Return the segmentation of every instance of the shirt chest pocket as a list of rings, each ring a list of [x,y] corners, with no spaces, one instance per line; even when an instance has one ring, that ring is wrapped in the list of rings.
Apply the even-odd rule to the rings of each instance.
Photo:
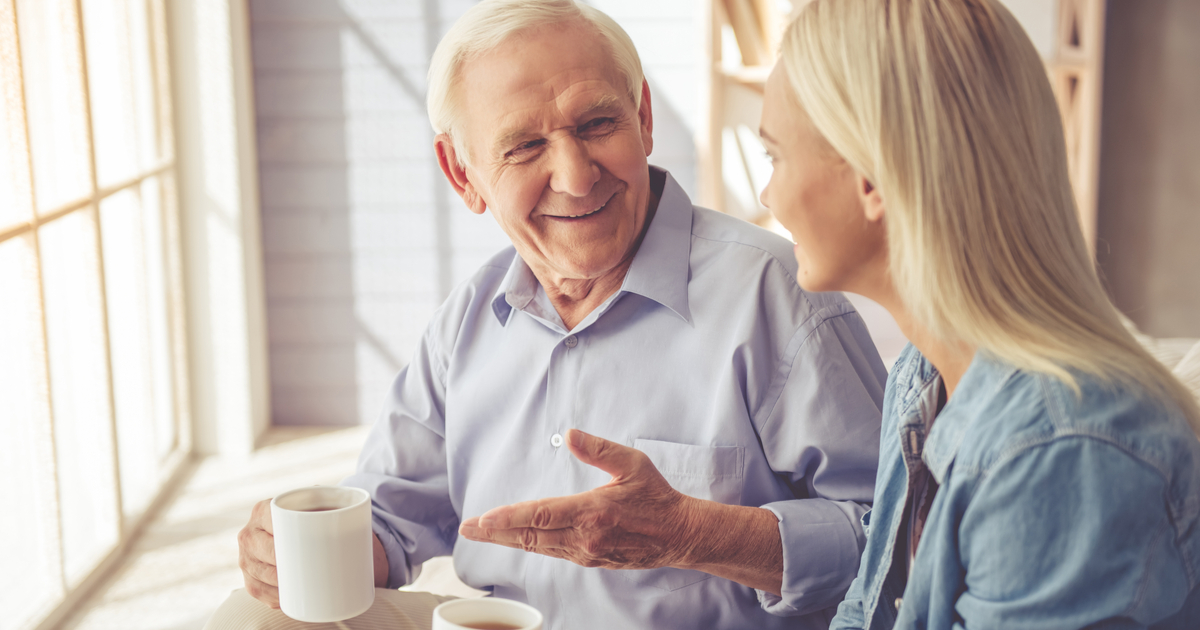
[[[744,448],[739,446],[701,446],[654,440],[636,439],[634,448],[645,453],[668,482],[677,490],[692,497],[729,504],[740,504],[744,474]],[[638,585],[673,591],[710,578],[711,574],[690,570],[665,568],[645,570],[618,570],[619,574]]]
[[[676,490],[693,497],[728,504],[740,504],[744,463],[744,446],[701,446],[646,439],[636,439],[633,447],[646,454],[658,470]]]

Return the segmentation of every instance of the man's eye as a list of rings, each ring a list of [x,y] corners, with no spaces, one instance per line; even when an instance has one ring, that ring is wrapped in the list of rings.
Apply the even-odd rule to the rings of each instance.
[[[579,128],[581,132],[596,131],[602,130],[610,126],[615,122],[613,118],[597,118],[589,121],[584,124]]]
[[[506,157],[511,158],[515,157],[519,158],[527,155],[545,143],[544,139],[539,139],[522,143],[507,153]]]

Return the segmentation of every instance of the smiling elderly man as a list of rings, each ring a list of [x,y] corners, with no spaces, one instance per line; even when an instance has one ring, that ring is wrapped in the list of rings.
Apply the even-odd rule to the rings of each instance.
[[[528,602],[546,614],[546,629],[683,628],[823,628],[855,574],[865,537],[859,520],[872,496],[885,371],[861,319],[841,294],[805,294],[795,282],[795,260],[786,241],[741,221],[694,206],[671,176],[646,164],[653,144],[651,95],[631,40],[609,17],[572,0],[485,0],[468,11],[438,46],[430,73],[429,107],[441,169],[472,212],[492,214],[514,245],[492,258],[436,312],[410,364],[399,374],[352,477],[344,481],[373,495],[377,586],[393,589],[412,582],[424,560],[450,554],[462,580],[493,595]],[[239,537],[246,588],[228,599],[209,627],[288,627],[278,606],[269,510],[263,501]],[[427,627],[436,596],[379,589],[374,608],[345,627]]]

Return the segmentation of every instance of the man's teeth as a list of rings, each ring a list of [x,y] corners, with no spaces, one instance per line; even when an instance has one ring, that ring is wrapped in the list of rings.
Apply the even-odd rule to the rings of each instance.
[[[571,215],[567,218],[580,218],[584,217],[589,216],[598,212],[604,208],[606,204],[605,204],[592,211],[579,215]]]

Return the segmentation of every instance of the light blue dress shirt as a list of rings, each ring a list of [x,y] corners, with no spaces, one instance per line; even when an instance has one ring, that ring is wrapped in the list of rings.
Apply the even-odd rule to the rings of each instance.
[[[1080,396],[1056,378],[1022,371],[978,353],[926,437],[926,419],[936,411],[941,376],[915,348],[909,345],[892,369],[885,401],[880,463],[874,507],[863,519],[868,526],[868,543],[860,571],[832,625],[836,629],[1027,630],[1121,629],[1194,630],[1200,627],[1200,444],[1178,410],[1122,386],[1109,386],[1078,373]],[[939,485],[908,576],[893,559],[906,544],[896,536],[906,518],[907,474],[904,454],[917,453]]]
[[[547,630],[610,630],[616,628],[824,628],[855,574],[864,540],[859,519],[872,497],[885,371],[861,318],[841,294],[807,294],[797,286],[790,242],[742,221],[695,206],[672,178],[666,177],[659,206],[620,290],[571,330],[567,330],[528,266],[509,247],[456,289],[433,317],[411,363],[397,376],[384,409],[361,454],[357,473],[342,483],[367,489],[374,500],[374,529],[389,556],[391,588],[412,582],[425,559],[453,553],[456,571],[465,583],[498,596],[527,602],[544,612]],[[779,517],[785,570],[782,598],[701,572],[675,569],[613,570],[580,567],[568,561],[458,538],[459,520],[505,504],[582,492],[609,482],[609,476],[574,459],[563,441],[571,427],[644,451],[674,487],[697,498],[769,509]]]

